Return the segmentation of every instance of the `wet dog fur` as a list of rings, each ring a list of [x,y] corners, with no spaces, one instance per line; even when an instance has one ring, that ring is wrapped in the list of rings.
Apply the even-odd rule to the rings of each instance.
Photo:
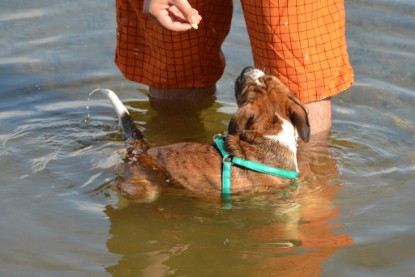
[[[298,137],[307,143],[310,138],[310,127],[306,110],[301,104],[275,76],[265,74],[261,71],[252,67],[247,67],[241,72],[235,83],[235,95],[238,107],[229,124],[227,132],[224,136],[226,150],[233,156],[288,170],[298,170],[296,154]],[[127,150],[125,161],[129,166],[130,177],[122,181],[117,185],[121,195],[130,200],[149,202],[153,201],[163,189],[174,187],[182,188],[194,194],[207,195],[221,195],[222,157],[215,145],[184,142],[165,146],[149,147],[127,110],[113,91],[105,89],[96,89],[106,95],[114,107],[124,134]],[[249,193],[277,191],[290,185],[290,180],[257,172],[236,166],[232,166],[232,194],[244,194]]]

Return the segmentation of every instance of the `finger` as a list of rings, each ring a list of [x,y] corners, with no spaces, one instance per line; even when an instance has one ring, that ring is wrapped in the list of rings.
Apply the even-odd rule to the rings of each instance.
[[[144,1],[143,11],[146,16],[150,18],[156,22],[164,28],[168,30],[175,31],[185,31],[190,30],[193,26],[193,28],[197,29],[197,25],[202,19],[197,10],[191,8],[190,4],[185,0],[165,0],[161,3],[149,0]],[[186,13],[191,15],[191,21],[189,21],[188,16],[182,12],[184,10]],[[188,12],[186,7],[190,7],[191,12]],[[178,3],[179,7],[175,6]]]
[[[171,17],[176,17],[176,20],[179,21],[188,22],[187,20],[181,12],[175,6],[171,6],[169,9],[170,14],[171,12]],[[200,22],[202,18],[198,13],[197,10],[194,10],[194,14],[192,18],[194,19],[193,23],[188,23],[192,28],[197,29],[198,29],[198,25]]]
[[[175,6],[172,6],[168,8],[168,11],[176,17],[181,19],[182,20],[190,23],[180,10]],[[195,20],[193,23],[200,23],[200,22],[202,18],[199,14],[197,10],[194,9],[193,12],[194,13],[193,16]]]
[[[191,26],[183,16],[176,17],[176,16],[172,14],[168,11],[164,11],[162,15],[161,13],[158,18],[154,18],[156,22],[164,28],[171,31],[179,31],[177,32],[190,30],[192,28]]]
[[[176,6],[171,6],[168,8],[169,16],[173,18],[175,17],[178,20],[189,23],[187,19]]]
[[[198,11],[192,8],[188,1],[186,0],[171,0],[170,4],[173,6],[175,6],[178,10],[190,24],[196,24],[200,22],[200,19],[198,19]]]

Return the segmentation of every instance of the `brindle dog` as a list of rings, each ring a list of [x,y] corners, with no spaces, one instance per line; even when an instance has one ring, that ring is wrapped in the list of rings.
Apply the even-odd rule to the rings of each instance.
[[[306,110],[301,104],[275,76],[266,75],[261,71],[252,67],[246,67],[235,82],[235,93],[238,109],[231,119],[228,127],[228,131],[224,138],[226,150],[233,156],[287,170],[298,171],[296,152],[298,135],[304,142],[309,142],[310,134],[310,128]],[[215,144],[181,143],[150,148],[144,140],[142,133],[138,130],[126,108],[112,91],[105,89],[97,89],[106,95],[114,106],[118,116],[120,124],[123,129],[127,147],[126,162],[130,165],[131,177],[119,183],[118,187],[122,195],[130,200],[153,201],[164,188],[174,186],[183,188],[197,194],[221,195],[222,186],[221,180],[222,168],[222,157]],[[290,185],[290,180],[257,172],[238,166],[233,166],[231,176],[232,194],[276,191]]]

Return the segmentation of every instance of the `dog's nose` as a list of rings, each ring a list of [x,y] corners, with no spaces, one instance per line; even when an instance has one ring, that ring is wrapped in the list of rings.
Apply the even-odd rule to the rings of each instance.
[[[246,75],[247,74],[249,74],[249,72],[255,69],[255,68],[251,66],[246,66],[248,67],[245,67],[242,71],[240,75],[242,77]]]
[[[262,71],[253,67],[248,67],[244,69],[241,76],[244,80],[256,80],[260,77],[266,74]]]

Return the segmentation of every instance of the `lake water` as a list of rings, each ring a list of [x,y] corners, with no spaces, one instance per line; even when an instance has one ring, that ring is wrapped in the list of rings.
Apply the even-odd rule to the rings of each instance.
[[[304,175],[297,190],[287,195],[257,196],[233,202],[232,209],[226,209],[218,199],[201,199],[180,194],[162,196],[152,204],[127,204],[119,200],[113,187],[122,171],[123,142],[112,107],[101,95],[95,95],[89,99],[89,92],[100,86],[118,92],[151,143],[162,144],[184,141],[210,142],[214,134],[223,132],[236,107],[233,97],[233,81],[242,68],[253,63],[239,3],[235,3],[233,27],[223,49],[228,61],[225,73],[219,83],[217,97],[200,111],[190,111],[178,106],[162,107],[150,105],[143,86],[125,80],[113,63],[115,40],[114,2],[110,0],[68,1],[34,0],[30,1],[2,0],[0,12],[0,202],[0,276],[415,276],[415,157],[414,152],[415,130],[415,2],[411,0],[347,0],[347,35],[351,60],[355,70],[356,82],[352,88],[334,99],[332,132],[328,138],[319,138],[301,147],[300,158]]]

